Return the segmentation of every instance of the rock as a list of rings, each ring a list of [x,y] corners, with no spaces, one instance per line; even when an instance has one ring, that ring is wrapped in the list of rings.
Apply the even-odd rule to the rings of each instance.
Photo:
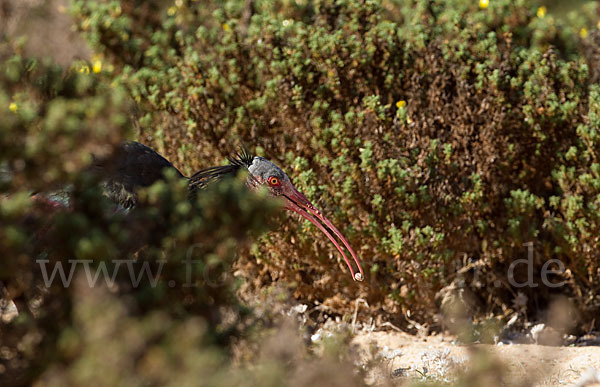
[[[558,331],[551,327],[544,324],[537,324],[530,329],[530,334],[535,343],[540,345],[553,346],[557,346],[562,345],[563,341],[562,336]]]
[[[590,368],[583,374],[581,378],[573,387],[595,387],[600,386],[600,371],[593,368]]]

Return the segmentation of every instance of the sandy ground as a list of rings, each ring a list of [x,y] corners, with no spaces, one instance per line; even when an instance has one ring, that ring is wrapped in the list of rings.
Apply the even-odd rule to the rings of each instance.
[[[352,342],[357,347],[363,366],[372,360],[374,352],[380,355],[379,361],[382,365],[377,372],[371,372],[366,380],[370,384],[379,384],[387,379],[399,385],[412,380],[441,381],[452,382],[456,377],[456,371],[464,373],[475,372],[473,368],[485,361],[497,370],[502,370],[503,383],[508,385],[559,386],[563,385],[600,386],[600,350],[600,346],[580,346],[556,347],[531,344],[513,344],[493,345],[477,344],[470,346],[456,344],[451,338],[440,336],[421,338],[398,332],[390,332],[357,333]]]

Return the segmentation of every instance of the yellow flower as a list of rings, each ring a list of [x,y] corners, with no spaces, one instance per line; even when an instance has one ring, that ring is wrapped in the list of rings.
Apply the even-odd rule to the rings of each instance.
[[[230,30],[230,26],[226,23],[225,23],[222,25],[222,29],[227,32],[228,31]]]
[[[399,109],[404,108],[406,105],[406,101],[404,100],[400,100],[396,102],[396,107]]]
[[[15,102],[11,102],[9,105],[9,110],[14,113],[16,113],[18,110],[18,106]]]
[[[583,27],[583,29],[582,27],[579,33],[579,36],[583,39],[587,38],[588,32],[587,28]]]
[[[95,73],[100,73],[102,70],[102,64],[101,60],[97,59],[98,60],[93,61],[92,71]]]
[[[170,16],[176,15],[175,14],[177,10],[176,7],[173,6],[168,8],[167,13]]]
[[[82,65],[79,69],[78,71],[83,74],[88,74],[90,73],[90,69],[89,66],[85,65]]]
[[[479,5],[480,9],[487,9],[489,5],[489,0],[479,0]]]
[[[546,6],[540,6],[537,10],[537,17],[540,18],[544,18],[547,12],[547,10]]]

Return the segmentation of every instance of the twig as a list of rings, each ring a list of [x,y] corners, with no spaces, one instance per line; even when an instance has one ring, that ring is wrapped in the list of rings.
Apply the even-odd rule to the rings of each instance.
[[[379,326],[384,327],[389,327],[396,331],[400,332],[404,332],[402,330],[391,323],[390,322],[386,322],[382,324]]]
[[[355,302],[355,310],[353,315],[352,326],[352,333],[355,333],[355,328],[357,317],[359,303],[362,302],[366,305],[367,308],[369,308],[369,305],[366,300],[365,300],[361,298],[357,298]]]

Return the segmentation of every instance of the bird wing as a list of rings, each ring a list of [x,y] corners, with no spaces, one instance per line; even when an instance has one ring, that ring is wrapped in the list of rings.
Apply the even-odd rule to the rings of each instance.
[[[116,203],[126,208],[136,205],[138,201],[136,191],[140,188],[147,187],[165,178],[165,170],[172,169],[181,179],[186,177],[167,160],[151,148],[138,142],[123,142],[109,158],[94,161],[93,170],[104,180],[107,196]]]

